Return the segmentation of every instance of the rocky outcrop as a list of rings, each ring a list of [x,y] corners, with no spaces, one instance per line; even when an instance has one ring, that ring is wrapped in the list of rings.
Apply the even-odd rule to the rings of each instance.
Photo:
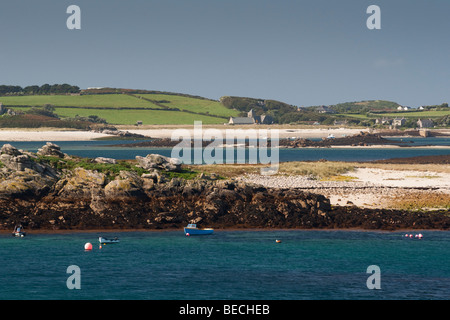
[[[157,169],[169,171],[180,172],[182,163],[180,159],[167,157],[157,154],[148,154],[146,157],[136,156],[136,160],[138,161],[138,166],[144,169],[150,170],[151,169]]]
[[[360,132],[360,134],[345,137],[333,138],[324,138],[320,141],[315,141],[307,139],[301,138],[297,138],[293,140],[289,139],[280,139],[279,145],[285,147],[297,148],[306,147],[320,147],[343,146],[361,146],[378,145],[391,144],[400,145],[406,143],[403,141],[395,141],[386,139],[377,134],[372,134],[365,132]]]
[[[231,181],[216,181],[173,179],[166,183],[160,184],[151,183],[151,187],[147,187],[142,178],[124,173],[119,179],[111,181],[102,188],[102,177],[89,176],[96,188],[87,183],[83,188],[73,187],[84,185],[73,177],[69,178],[67,183],[58,185],[45,196],[38,198],[22,199],[13,202],[7,199],[0,199],[0,205],[5,209],[0,215],[1,228],[11,228],[15,223],[20,222],[30,229],[48,228],[63,229],[118,228],[146,228],[151,229],[180,228],[188,223],[197,223],[218,228],[237,227],[281,227],[285,228],[306,226],[319,227],[326,224],[327,211],[331,209],[328,199],[320,195],[308,194],[294,190],[287,191],[273,190]]]
[[[32,197],[41,195],[47,192],[50,188],[58,179],[58,173],[50,166],[36,162],[36,156],[32,154],[21,151],[9,144],[5,144],[1,149],[0,154],[0,198]]]
[[[107,184],[104,189],[105,199],[114,201],[118,199],[124,199],[137,197],[140,198],[145,198],[145,193],[143,187],[144,184],[142,179],[134,172],[120,171],[120,174],[112,181]]]
[[[100,157],[98,157],[93,160],[97,163],[104,163],[113,164],[117,164],[117,160],[112,158]]]
[[[134,138],[138,139],[145,138],[149,138],[145,136],[140,134],[132,133],[128,131],[126,131],[116,130],[118,129],[114,127],[110,127],[108,128],[100,128],[92,130],[93,132],[111,135],[117,136],[121,138]]]
[[[58,180],[54,186],[52,192],[52,196],[61,199],[66,199],[72,201],[77,201],[80,199],[90,199],[93,195],[100,194],[106,183],[107,179],[105,174],[81,168],[75,168],[73,171],[67,172],[65,176]]]
[[[29,229],[94,229],[143,228],[150,229],[181,228],[189,222],[216,228],[348,228],[391,229],[412,227],[450,229],[450,215],[435,213],[413,213],[404,211],[372,210],[349,207],[332,208],[327,197],[294,188],[287,189],[269,188],[239,180],[169,178],[164,172],[168,164],[179,165],[169,158],[150,155],[137,161],[139,166],[150,169],[144,173],[140,170],[122,170],[116,173],[91,170],[81,166],[61,169],[57,164],[66,159],[55,160],[53,156],[46,162],[32,154],[25,153],[7,144],[2,149],[0,179],[0,229],[11,229],[19,222]],[[79,164],[86,165],[89,161],[84,161]],[[15,165],[20,162],[23,166]]]
[[[54,143],[48,142],[45,145],[37,151],[37,155],[45,156],[49,156],[63,158],[65,157],[65,154],[60,151],[60,147]]]

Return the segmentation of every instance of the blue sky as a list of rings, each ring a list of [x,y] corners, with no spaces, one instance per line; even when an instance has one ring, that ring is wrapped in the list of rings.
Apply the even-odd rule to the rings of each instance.
[[[70,83],[81,87],[104,86],[169,91],[193,94],[215,99],[229,95],[274,99],[300,106],[337,104],[341,102],[380,99],[389,100],[413,107],[450,102],[450,0],[370,0],[312,1],[288,0],[63,0],[15,0],[0,3],[0,84],[28,85],[50,83]],[[69,5],[78,5],[81,9],[81,30],[68,30],[66,26],[67,15],[66,10]],[[366,27],[367,7],[374,4],[381,8],[381,30],[370,30]]]

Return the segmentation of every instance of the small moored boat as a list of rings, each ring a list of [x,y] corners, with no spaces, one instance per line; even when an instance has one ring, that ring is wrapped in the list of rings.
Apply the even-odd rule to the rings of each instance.
[[[24,237],[26,234],[22,225],[19,225],[15,227],[13,233],[12,231],[12,236],[19,237]]]
[[[197,228],[196,224],[188,224],[188,226],[184,228],[185,235],[208,235],[213,233],[214,229],[212,228]]]
[[[100,236],[99,239],[99,243],[101,244],[105,244],[118,243],[121,241],[116,237],[112,239],[110,239],[103,237]]]

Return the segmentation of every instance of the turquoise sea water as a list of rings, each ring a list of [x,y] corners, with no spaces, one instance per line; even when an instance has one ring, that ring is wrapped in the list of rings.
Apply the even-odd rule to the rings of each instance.
[[[186,237],[181,230],[157,232],[116,232],[100,233],[105,236],[119,236],[121,243],[106,245],[99,249],[97,232],[50,234],[31,233],[24,238],[15,238],[5,234],[0,235],[0,299],[135,299],[166,300],[190,299],[199,300],[222,299],[228,300],[243,299],[293,300],[310,299],[448,299],[450,295],[450,232],[440,231],[421,231],[424,239],[404,238],[405,232],[323,231],[282,230],[266,231],[217,231],[211,236]],[[381,290],[368,290],[366,283],[369,276],[366,269],[371,265],[377,265],[380,269]],[[66,282],[71,275],[66,269],[72,265],[79,266],[81,289],[67,289]],[[93,243],[93,251],[84,251],[85,242]]]
[[[415,141],[407,145],[415,145],[417,148],[372,148],[368,149],[364,148],[359,149],[351,148],[301,148],[295,149],[279,148],[279,162],[292,161],[301,161],[325,159],[331,161],[368,161],[394,158],[423,156],[434,155],[446,155],[450,154],[450,138],[409,138],[404,141]],[[167,156],[171,156],[172,148],[112,147],[111,145],[129,143],[133,143],[136,141],[56,141],[55,143],[59,145],[64,153],[71,155],[93,158],[98,157],[107,157],[117,159],[135,159],[136,155],[145,156],[150,153],[155,153]],[[6,143],[10,143],[17,148],[35,152],[46,143],[44,142],[14,142],[0,141],[0,145]],[[246,159],[238,159],[235,153],[235,163],[243,163],[248,160],[248,150],[247,148]],[[419,147],[427,145],[435,145],[435,148],[431,148]],[[225,151],[223,154],[225,159]]]

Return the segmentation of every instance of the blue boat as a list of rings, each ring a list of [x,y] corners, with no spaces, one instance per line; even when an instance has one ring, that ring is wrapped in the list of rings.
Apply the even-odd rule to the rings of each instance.
[[[208,235],[213,233],[214,229],[210,228],[197,228],[196,224],[188,224],[188,226],[184,228],[185,235]]]

